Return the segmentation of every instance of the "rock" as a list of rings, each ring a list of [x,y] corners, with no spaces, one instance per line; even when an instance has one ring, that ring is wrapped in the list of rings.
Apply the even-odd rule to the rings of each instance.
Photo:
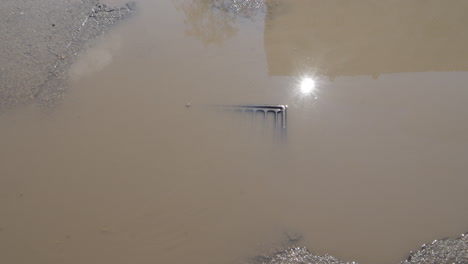
[[[447,238],[440,240],[435,240],[430,244],[424,244],[419,251],[414,253],[410,252],[409,257],[405,260],[400,263],[405,264],[468,264],[468,235],[465,234],[460,237],[456,239],[451,238]]]
[[[455,239],[453,238],[447,238],[439,240],[435,240],[429,244],[423,244],[418,252],[411,252],[406,260],[401,261],[401,264],[468,264],[468,234],[464,234],[460,237]],[[284,250],[271,250],[269,253],[256,256],[247,261],[250,264],[346,264],[358,264],[355,262],[345,262],[335,257],[328,255],[315,255],[309,252],[307,248],[303,247],[291,247]],[[301,239],[296,234],[287,232],[288,237],[291,242],[296,238]]]
[[[266,6],[267,0],[212,0],[212,5],[216,8],[227,12],[231,12],[242,16],[249,17],[254,16],[257,12],[266,12]]]
[[[323,255],[323,256],[311,254],[305,247],[294,247],[283,251],[278,252],[270,256],[261,256],[253,258],[250,263],[253,264],[343,264],[347,263],[329,255]],[[358,264],[353,262],[351,263]]]

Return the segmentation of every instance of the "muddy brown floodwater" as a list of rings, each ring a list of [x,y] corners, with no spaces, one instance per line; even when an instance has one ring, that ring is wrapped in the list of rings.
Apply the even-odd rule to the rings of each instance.
[[[421,244],[447,236],[455,237],[468,229],[467,191],[468,151],[468,64],[467,3],[463,1],[354,1],[350,3],[320,0],[271,1],[265,9],[247,17],[213,8],[207,1],[138,1],[139,13],[106,36],[101,42],[86,52],[70,71],[71,91],[57,108],[46,111],[30,106],[0,115],[0,263],[240,263],[285,230],[295,230],[303,235],[302,245],[317,254],[329,253],[342,259],[362,263],[398,263]],[[287,136],[279,140],[272,118],[226,111],[212,105],[288,104]]]

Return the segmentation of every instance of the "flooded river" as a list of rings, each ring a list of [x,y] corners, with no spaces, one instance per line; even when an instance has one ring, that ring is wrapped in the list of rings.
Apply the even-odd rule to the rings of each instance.
[[[350,3],[320,0],[271,1],[257,10],[239,14],[207,1],[161,1],[141,0],[136,15],[106,35],[71,67],[69,92],[57,108],[45,111],[35,106],[19,108],[0,116],[0,263],[113,263],[238,263],[277,242],[285,231],[293,230],[304,235],[300,243],[316,254],[328,253],[349,262],[396,264],[421,245],[446,236],[457,236],[468,229],[468,124],[468,62],[467,3],[463,1],[379,1],[361,0]],[[227,105],[288,105],[285,134],[272,114],[230,111]]]

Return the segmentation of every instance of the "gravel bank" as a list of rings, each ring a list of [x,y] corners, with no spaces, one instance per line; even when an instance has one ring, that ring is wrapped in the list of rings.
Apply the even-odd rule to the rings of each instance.
[[[47,105],[53,104],[61,97],[66,88],[65,79],[68,66],[72,64],[80,52],[90,46],[93,40],[119,21],[131,14],[135,8],[135,4],[131,3],[116,7],[110,7],[102,4],[97,0],[64,0],[60,1],[48,0],[2,0],[0,6],[0,110],[20,104],[35,102]]]

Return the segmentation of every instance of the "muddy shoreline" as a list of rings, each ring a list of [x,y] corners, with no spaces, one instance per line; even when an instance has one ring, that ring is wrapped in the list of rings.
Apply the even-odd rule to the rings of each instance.
[[[113,7],[102,4],[97,0],[79,0],[53,1],[49,0],[27,1],[16,1],[6,0],[0,4],[0,59],[0,109],[4,109],[19,105],[30,103],[38,103],[42,105],[53,105],[62,97],[66,88],[67,70],[81,52],[92,45],[95,40],[114,25],[134,12],[136,8],[134,1],[125,5]]]

